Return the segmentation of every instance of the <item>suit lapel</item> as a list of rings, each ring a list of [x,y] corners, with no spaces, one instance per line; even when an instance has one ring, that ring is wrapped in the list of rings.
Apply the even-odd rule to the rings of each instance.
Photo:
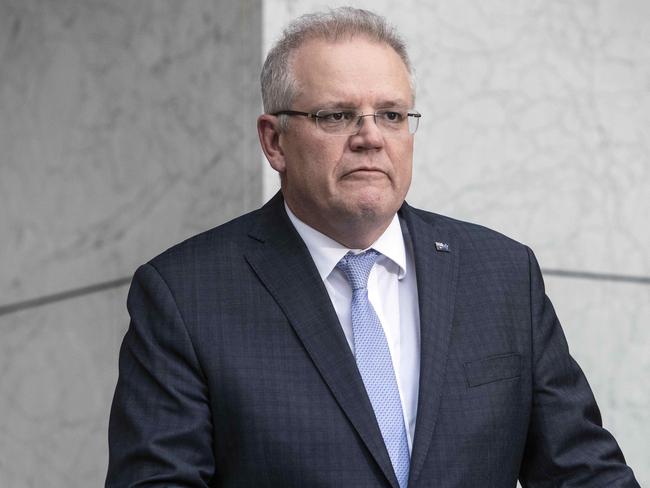
[[[261,244],[252,250],[244,256],[261,281],[282,309],[331,392],[388,479],[394,487],[398,486],[390,460],[361,378],[330,299],[306,246],[295,230],[284,210],[282,197],[278,194],[261,211],[257,226],[250,232],[250,236]]]
[[[449,341],[451,332],[459,256],[459,243],[443,225],[434,225],[424,221],[405,203],[400,212],[407,224],[413,245],[416,271],[420,314],[420,343],[421,353],[418,403],[415,434],[411,462],[410,480],[415,481],[421,471],[425,461],[435,426],[440,402],[441,390],[446,366]]]

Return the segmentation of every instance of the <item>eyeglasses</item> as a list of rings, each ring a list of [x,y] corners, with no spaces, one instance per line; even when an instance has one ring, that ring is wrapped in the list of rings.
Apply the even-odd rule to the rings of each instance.
[[[304,116],[313,119],[318,127],[325,132],[334,135],[355,135],[361,130],[363,117],[373,117],[375,123],[385,135],[400,135],[408,130],[408,134],[414,134],[418,127],[421,114],[414,110],[404,110],[391,108],[379,110],[373,113],[361,114],[351,110],[331,109],[320,110],[315,113],[287,110],[276,112],[271,115]]]

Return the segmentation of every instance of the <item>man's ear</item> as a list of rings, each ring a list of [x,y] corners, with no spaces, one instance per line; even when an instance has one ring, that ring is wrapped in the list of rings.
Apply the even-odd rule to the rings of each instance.
[[[280,130],[278,117],[267,114],[261,114],[257,120],[257,128],[261,146],[264,153],[272,168],[282,175],[286,169],[284,153],[280,143],[281,130]]]

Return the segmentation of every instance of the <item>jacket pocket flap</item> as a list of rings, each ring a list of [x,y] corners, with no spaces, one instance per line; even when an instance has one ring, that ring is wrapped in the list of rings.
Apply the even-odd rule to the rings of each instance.
[[[465,373],[469,388],[502,380],[520,377],[521,373],[521,355],[516,353],[493,356],[465,363]]]

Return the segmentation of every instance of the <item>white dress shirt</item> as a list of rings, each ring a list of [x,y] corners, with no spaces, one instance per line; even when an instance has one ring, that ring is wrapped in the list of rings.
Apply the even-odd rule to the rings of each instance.
[[[406,226],[402,229],[399,219],[396,214],[389,227],[370,247],[381,253],[368,278],[368,295],[383,327],[390,351],[401,399],[410,452],[412,449],[418,398],[420,362],[420,335],[418,297],[412,247]],[[350,251],[357,253],[365,250],[349,249],[299,220],[291,211],[285,203],[285,208],[291,221],[306,245],[327,290],[350,348],[354,354],[354,345],[351,318],[352,289],[343,272],[335,267],[341,258]]]

